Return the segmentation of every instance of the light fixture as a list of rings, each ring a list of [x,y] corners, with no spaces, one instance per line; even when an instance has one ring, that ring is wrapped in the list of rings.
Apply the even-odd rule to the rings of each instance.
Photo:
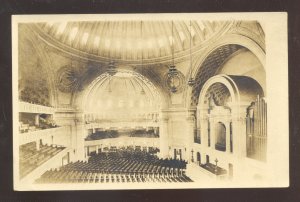
[[[116,67],[113,61],[110,61],[108,65],[107,73],[111,76],[114,76],[117,72]]]
[[[192,46],[192,37],[191,30],[192,32],[191,24],[191,20],[190,23],[190,71],[189,75],[190,73],[189,77],[188,84],[191,88],[195,83],[195,81],[193,77],[192,76],[192,50],[191,52]]]
[[[141,70],[143,76],[143,49],[141,49]],[[143,23],[141,20],[141,37],[140,41],[143,42],[143,36],[142,27]],[[145,89],[144,91],[143,87],[141,83],[141,92],[140,92],[143,96],[145,93]]]
[[[170,76],[177,75],[177,71],[174,60],[174,35],[173,31],[174,33],[173,25],[174,27],[173,23],[174,24],[172,20],[172,38],[171,42],[172,52],[172,63],[169,67],[169,71],[168,73]]]
[[[178,76],[178,70],[176,68],[174,60],[174,28],[173,30],[174,24],[172,20],[172,40],[170,40],[172,49],[172,63],[169,67],[169,69],[167,75],[167,81],[169,88],[169,89],[172,93],[176,93],[178,90],[178,89],[180,82],[180,78]]]
[[[108,69],[107,72],[110,76],[114,76],[117,72],[116,68],[117,68],[114,63],[111,59],[110,50],[108,50],[110,61],[108,65]]]

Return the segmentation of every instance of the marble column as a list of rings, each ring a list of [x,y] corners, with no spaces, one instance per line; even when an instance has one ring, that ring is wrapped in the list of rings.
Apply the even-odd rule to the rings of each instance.
[[[195,121],[195,118],[193,114],[189,114],[189,116],[187,118],[187,130],[186,141],[187,145],[186,143],[187,152],[188,154],[192,154],[191,153],[193,147],[194,139]],[[192,156],[190,155],[187,155],[187,159],[190,163]]]
[[[210,131],[210,146],[214,151],[215,149],[215,122],[213,117],[209,117]]]
[[[168,117],[165,116],[165,115],[162,115],[161,119],[160,117],[160,128],[159,132],[160,137],[159,142],[160,140],[160,157],[163,158],[167,158],[168,156],[169,149],[168,136]]]
[[[230,148],[230,121],[227,121],[226,124],[226,153],[231,153]]]
[[[203,147],[207,148],[208,146],[208,121],[204,114],[204,112],[203,114],[201,110],[198,114],[199,114],[198,119],[200,120],[197,120],[199,124],[200,130],[200,135],[201,143],[202,147]]]

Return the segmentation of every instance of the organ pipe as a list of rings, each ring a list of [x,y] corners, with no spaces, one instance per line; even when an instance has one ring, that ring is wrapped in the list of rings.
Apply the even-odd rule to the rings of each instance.
[[[266,101],[258,96],[256,100],[253,102],[251,104],[247,109],[246,125],[247,145],[247,156],[255,159],[264,161],[266,158],[267,136],[267,105]]]

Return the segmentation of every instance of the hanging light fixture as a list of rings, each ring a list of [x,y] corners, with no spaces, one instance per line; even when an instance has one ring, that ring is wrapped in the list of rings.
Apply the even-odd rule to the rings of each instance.
[[[174,32],[173,28],[174,24],[173,26],[173,20],[172,23],[172,38],[171,42],[172,52],[172,63],[169,67],[169,72],[167,73],[171,76],[177,75],[177,71],[174,60],[174,35],[173,31]]]
[[[110,76],[114,76],[117,72],[117,69],[115,68],[117,68],[114,63],[111,59],[110,50],[109,51],[109,55],[110,61],[108,65],[108,69],[107,72]]]
[[[142,76],[143,74],[143,48],[141,48],[141,55],[142,53],[141,58],[141,66]],[[143,41],[143,34],[142,29],[143,21],[141,21],[141,37],[140,41],[141,39],[141,45]],[[143,96],[145,93],[145,92],[142,85],[141,86],[141,92],[140,92]]]
[[[108,69],[107,72],[110,76],[114,76],[117,72],[116,67],[113,61],[110,61],[108,65]]]
[[[172,63],[169,67],[168,74],[169,88],[172,93],[176,93],[178,89],[177,87],[178,87],[178,70],[176,68],[174,60],[174,28],[174,24],[172,20],[172,38],[171,42],[172,50]]]
[[[188,84],[191,88],[195,83],[195,81],[193,77],[192,76],[192,50],[191,52],[192,48],[192,42],[191,27],[191,20],[190,23],[190,70]]]

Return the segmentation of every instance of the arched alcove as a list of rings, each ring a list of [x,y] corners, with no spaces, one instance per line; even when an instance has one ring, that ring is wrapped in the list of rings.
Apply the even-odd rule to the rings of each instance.
[[[200,94],[197,110],[197,126],[201,132],[200,133],[201,144],[204,144],[204,147],[212,147],[217,150],[221,151],[225,151],[229,153],[236,152],[246,156],[246,125],[245,121],[247,108],[254,101],[259,97],[263,97],[263,91],[260,85],[253,79],[249,77],[241,76],[218,75],[211,78],[204,84]]]

